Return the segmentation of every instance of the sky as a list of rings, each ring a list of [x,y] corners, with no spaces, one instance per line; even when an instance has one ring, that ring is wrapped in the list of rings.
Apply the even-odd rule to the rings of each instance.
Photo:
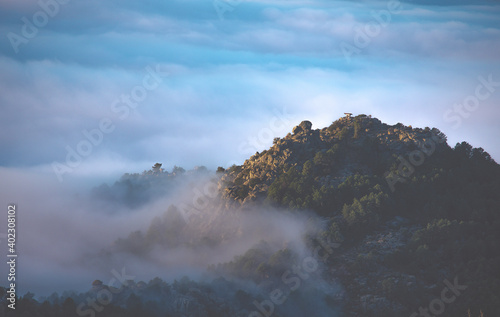
[[[169,170],[175,165],[189,169],[201,164],[213,169],[241,163],[256,152],[269,148],[274,137],[283,137],[303,120],[310,120],[315,128],[324,128],[347,112],[371,115],[389,124],[403,123],[415,127],[436,127],[446,134],[451,145],[464,140],[476,147],[482,147],[499,162],[500,76],[500,4],[495,1],[383,1],[263,0],[259,1],[217,0],[132,1],[128,0],[60,0],[20,1],[0,0],[0,164],[5,179],[7,170],[31,170],[45,173],[58,183],[75,177],[109,178],[128,172],[141,172],[159,161]]]

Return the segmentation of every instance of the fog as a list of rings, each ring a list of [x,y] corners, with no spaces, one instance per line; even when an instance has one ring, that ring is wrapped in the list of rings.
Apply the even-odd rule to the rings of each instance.
[[[55,182],[53,176],[32,170],[10,169],[1,168],[0,198],[6,211],[8,202],[17,204],[17,251],[18,255],[17,278],[19,294],[32,292],[39,296],[47,296],[54,292],[69,290],[84,292],[90,289],[92,281],[99,279],[106,283],[114,277],[113,272],[125,272],[129,279],[148,281],[157,277],[169,282],[187,275],[193,279],[211,279],[218,275],[206,268],[229,262],[259,244],[265,243],[270,252],[288,248],[300,259],[311,255],[304,243],[304,235],[312,235],[322,228],[321,220],[306,212],[297,213],[265,207],[238,209],[219,200],[218,176],[210,171],[188,172],[184,175],[172,178],[174,186],[170,182],[166,190],[145,187],[145,191],[156,193],[133,203],[121,201],[121,194],[111,195],[122,184],[107,185],[76,179],[61,183]],[[0,246],[2,254],[7,254],[6,242],[4,238]],[[6,277],[7,267],[3,263],[0,274]],[[6,233],[6,225],[2,225],[0,233]],[[102,195],[103,188],[107,188],[106,195]]]

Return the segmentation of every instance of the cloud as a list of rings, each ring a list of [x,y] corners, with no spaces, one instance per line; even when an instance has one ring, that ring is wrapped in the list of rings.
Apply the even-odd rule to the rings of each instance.
[[[387,9],[387,3],[380,1],[290,1],[262,1],[242,2],[227,14],[226,21],[220,21],[211,1],[193,1],[151,2],[139,5],[130,1],[68,2],[16,55],[5,36],[0,46],[1,84],[0,105],[2,109],[0,145],[10,150],[0,159],[0,166],[49,166],[53,161],[64,162],[67,146],[75,147],[83,137],[82,130],[94,129],[102,118],[111,118],[117,127],[92,153],[83,169],[88,171],[102,159],[102,166],[138,167],[133,162],[167,161],[171,164],[192,166],[204,164],[212,168],[232,162],[242,162],[249,154],[236,150],[249,138],[254,137],[266,126],[276,110],[287,107],[297,121],[276,132],[274,136],[284,136],[293,125],[306,118],[313,120],[315,127],[321,127],[341,116],[346,109],[379,116],[384,121],[437,126],[447,131],[447,123],[442,121],[444,111],[464,97],[455,89],[473,90],[478,75],[499,74],[498,59],[500,29],[497,17],[499,7],[489,2],[471,6],[426,5],[404,2],[402,12],[391,16],[391,20],[369,44],[347,62],[340,46],[341,42],[354,43],[357,30],[377,21],[371,13]],[[169,75],[126,120],[120,120],[111,109],[112,102],[142,82],[146,66],[157,64],[167,66]],[[2,33],[21,32],[23,16],[30,18],[41,8],[35,4],[2,2]],[[495,105],[499,98],[495,93],[474,116],[498,116]],[[488,137],[477,143],[494,155],[499,143]],[[463,122],[467,132],[474,133],[478,118]],[[451,138],[468,137],[465,133],[449,129]],[[261,143],[258,150],[263,150],[272,143]]]
[[[211,169],[241,163],[251,155],[270,147],[273,138],[284,136],[303,120],[311,120],[315,129],[327,126],[346,112],[371,114],[390,124],[399,122],[416,127],[437,127],[447,134],[450,144],[464,140],[489,152],[498,162],[500,158],[499,134],[500,92],[496,90],[456,128],[444,119],[445,112],[475,92],[479,75],[500,81],[500,24],[498,17],[500,6],[492,1],[404,1],[402,13],[392,15],[390,23],[348,62],[340,46],[342,42],[354,44],[358,30],[377,22],[372,13],[387,9],[386,1],[244,1],[225,14],[225,19],[220,21],[212,1],[91,1],[71,1],[15,53],[6,35],[12,32],[22,35],[23,17],[30,19],[41,9],[34,1],[0,1],[0,147],[0,202],[18,202],[20,210],[20,243],[24,250],[20,270],[31,291],[41,292],[58,277],[60,290],[82,285],[85,290],[93,279],[109,280],[111,269],[121,270],[113,265],[90,270],[76,265],[84,252],[91,254],[133,230],[146,229],[153,217],[165,211],[168,198],[131,213],[116,206],[107,206],[124,212],[120,217],[99,213],[83,193],[91,186],[106,181],[110,183],[125,172],[141,172],[159,160],[169,170],[175,165],[189,168],[204,164]],[[59,183],[52,167],[52,162],[67,163],[68,147],[74,150],[85,137],[83,132],[98,128],[101,119],[110,119],[116,127]],[[157,89],[148,92],[147,98],[123,119],[112,108],[113,103],[142,84],[148,68],[157,65],[169,71]],[[160,272],[159,264],[169,263],[169,257],[161,253],[148,264],[153,273]],[[136,259],[128,262],[131,270],[144,271],[142,262]],[[194,262],[193,253],[179,249],[177,255]],[[218,252],[220,259],[228,260],[236,252]],[[179,266],[183,264],[173,261],[168,264]]]
[[[98,184],[76,175],[71,181],[60,184],[48,174],[26,169],[0,168],[0,201],[8,201],[17,205],[16,226],[19,261],[20,293],[34,292],[39,296],[67,290],[87,291],[94,279],[110,280],[112,270],[121,271],[124,267],[126,272],[136,277],[136,281],[153,279],[156,275],[169,282],[186,274],[195,279],[207,274],[207,266],[231,261],[236,256],[244,253],[264,239],[274,251],[287,247],[300,254],[305,251],[303,238],[306,233],[312,233],[321,228],[321,221],[308,213],[297,214],[267,209],[247,208],[246,212],[225,209],[215,196],[207,195],[207,188],[218,187],[213,173],[180,177],[160,196],[156,196],[133,207],[127,206],[120,200],[105,200],[90,194],[90,188]],[[140,230],[145,237],[151,228],[156,228],[158,234],[169,234],[175,229],[176,245],[167,245],[144,239],[130,238],[132,232]],[[178,207],[180,217],[185,216],[182,227],[166,210],[173,204]],[[121,246],[138,244],[142,247],[139,254]],[[0,249],[5,254],[7,245],[1,240]],[[5,274],[7,267],[1,264],[0,273]],[[194,204],[195,198],[204,200],[202,204]],[[213,241],[209,246],[203,241]],[[137,192],[128,192],[129,197]],[[190,208],[197,208],[194,214]]]

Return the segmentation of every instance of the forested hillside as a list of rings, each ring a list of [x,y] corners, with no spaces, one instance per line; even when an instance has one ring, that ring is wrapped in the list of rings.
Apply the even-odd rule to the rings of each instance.
[[[179,254],[187,250],[208,257],[205,252],[217,253],[235,241],[252,236],[259,242],[240,250],[233,259],[207,263],[203,278],[185,277],[168,281],[162,276],[148,282],[130,281],[123,285],[101,311],[94,309],[82,312],[87,297],[96,298],[98,292],[112,287],[96,280],[88,293],[67,293],[39,299],[29,293],[19,300],[15,316],[251,316],[465,316],[472,315],[497,316],[500,310],[500,167],[482,148],[474,148],[465,142],[450,146],[444,134],[435,128],[415,128],[401,124],[388,125],[370,116],[343,117],[323,129],[313,129],[311,122],[305,120],[283,138],[276,138],[270,148],[252,156],[240,166],[220,167],[215,174],[203,168],[189,172],[177,167],[168,173],[158,165],[148,172],[126,175],[113,185],[96,187],[92,196],[102,200],[119,200],[126,205],[143,204],[150,199],[174,191],[178,184],[192,184],[198,175],[218,188],[203,211],[186,216],[190,211],[185,202],[165,206],[163,215],[153,219],[147,230],[135,230],[95,254],[102,260],[117,261],[116,254],[136,255],[145,261],[157,261],[159,254]],[[305,228],[297,240],[278,229],[295,226]],[[7,289],[0,288],[4,308]]]

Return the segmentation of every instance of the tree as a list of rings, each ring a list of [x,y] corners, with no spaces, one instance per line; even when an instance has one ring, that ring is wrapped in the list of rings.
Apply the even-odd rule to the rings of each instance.
[[[76,314],[76,305],[73,299],[69,297],[64,300],[64,301],[61,308],[63,316],[66,317],[75,317],[79,316]]]
[[[182,229],[186,226],[186,222],[183,217],[181,213],[175,205],[170,205],[167,211],[160,217],[156,217],[152,222],[147,232],[146,236],[146,240],[149,245],[159,244],[163,246],[173,247],[177,245]]]
[[[181,167],[179,167],[175,165],[174,166],[172,172],[173,174],[178,175],[183,174],[185,173],[185,169]]]
[[[306,176],[311,176],[313,171],[313,165],[311,161],[309,160],[304,163],[302,171],[302,175],[308,177]]]
[[[345,204],[342,210],[342,213],[344,218],[347,222],[350,226],[351,225],[364,222],[367,212],[359,200],[355,198],[352,204],[350,205]]]
[[[464,141],[465,142],[459,143],[458,142],[454,148],[455,153],[461,158],[463,159],[467,159],[471,158],[472,154],[473,147],[468,143]]]
[[[358,118],[357,117],[354,123],[354,138],[357,139],[359,135],[359,131],[361,130],[361,126]]]
[[[158,173],[162,172],[161,165],[162,167],[162,163],[154,163],[156,164],[152,166],[152,169],[153,173]]]
[[[349,133],[349,129],[346,125],[345,127],[343,127],[341,131],[338,133],[338,137],[340,141],[342,141],[346,139]]]
[[[218,167],[217,168],[216,173],[224,173],[226,171],[225,168],[224,168],[220,166]]]
[[[126,307],[128,315],[133,316],[140,316],[142,311],[143,311],[143,305],[141,300],[138,296],[133,293],[127,298],[126,303]]]

